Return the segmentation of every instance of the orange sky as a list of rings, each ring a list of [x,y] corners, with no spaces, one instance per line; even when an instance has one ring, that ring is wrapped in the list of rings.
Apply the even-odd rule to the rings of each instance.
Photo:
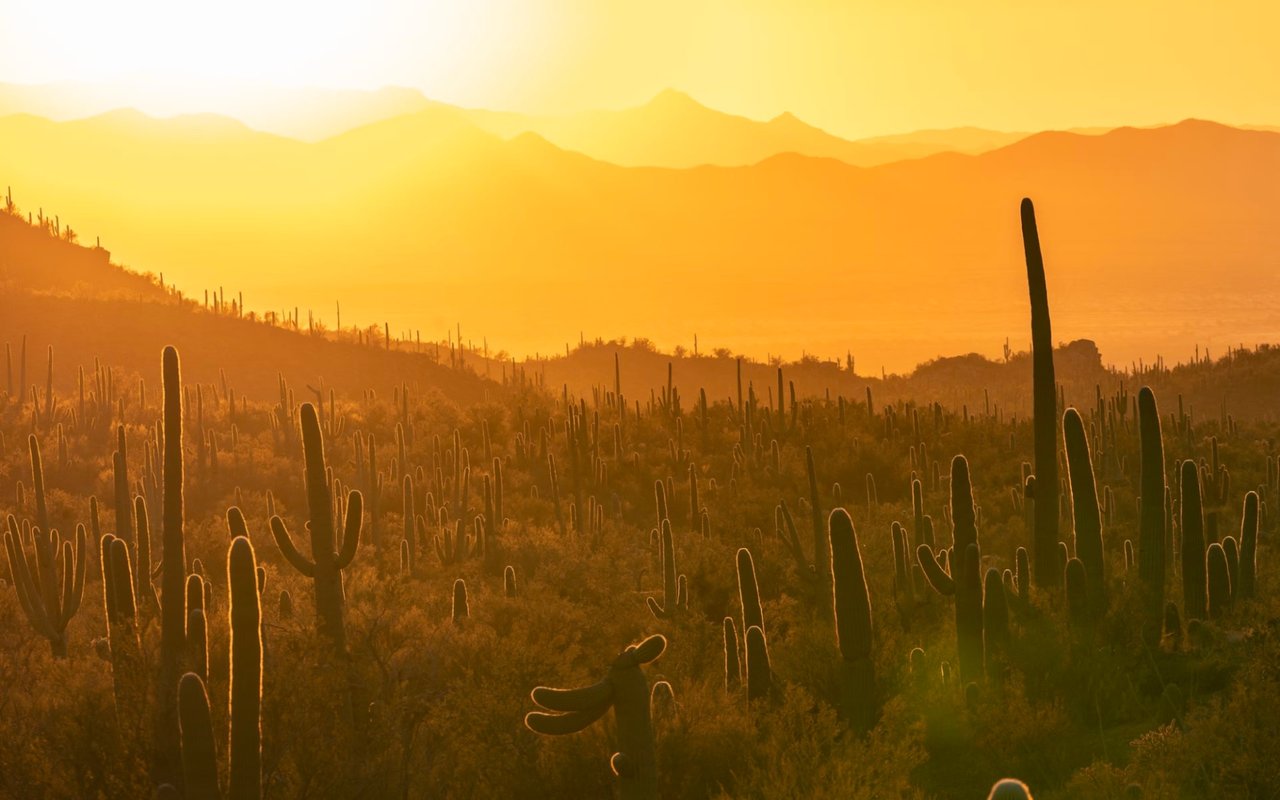
[[[125,81],[158,105],[188,111],[193,102],[214,111],[248,82],[350,88],[406,85],[458,104],[541,112],[633,105],[672,85],[712,106],[764,119],[785,110],[846,137],[961,125],[1023,130],[1086,125],[1167,122],[1193,116],[1233,123],[1280,123],[1280,49],[1275,46],[1280,4],[1265,2],[994,0],[861,0],[651,0],[642,4],[585,0],[345,0],[226,0],[208,5],[166,1],[0,0],[0,82]]]

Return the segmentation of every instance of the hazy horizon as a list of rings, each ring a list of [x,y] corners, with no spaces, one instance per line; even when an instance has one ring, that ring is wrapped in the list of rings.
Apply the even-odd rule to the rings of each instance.
[[[599,7],[576,0],[485,0],[463,6],[443,1],[376,0],[362,5],[226,2],[213,11],[128,0],[105,8],[78,0],[59,0],[39,6],[6,0],[0,3],[0,81],[29,84],[63,81],[128,82],[174,104],[194,94],[224,97],[244,85],[354,89],[403,85],[450,104],[544,114],[636,106],[666,88],[680,88],[708,105],[759,120],[788,111],[843,138],[966,125],[1013,131],[1170,122],[1193,116],[1236,124],[1272,124],[1280,93],[1272,82],[1241,80],[1239,76],[1280,74],[1280,58],[1268,35],[1280,25],[1280,12],[1272,3],[1236,3],[1229,15],[1192,4],[1131,3],[1122,6],[1057,2],[1012,7],[994,0],[919,8],[862,0],[852,3],[754,1],[737,7],[715,2],[694,8],[669,0],[633,8]]]
[[[1035,197],[1044,216],[1057,339],[1094,338],[1108,362],[1120,364],[1273,338],[1265,308],[1280,295],[1267,219],[1280,198],[1253,171],[1280,151],[1275,129],[1280,87],[1240,76],[1280,73],[1280,55],[1265,35],[1280,26],[1280,9],[1257,2],[1222,15],[1191,6],[1050,3],[1011,8],[994,0],[917,8],[869,2],[685,6],[668,0],[635,8],[603,8],[573,0],[485,0],[472,4],[378,0],[363,5],[230,2],[204,11],[131,0],[105,8],[64,0],[40,8],[0,0],[0,178],[23,208],[59,215],[135,270],[160,273],[192,297],[219,285],[245,293],[250,309],[310,308],[328,322],[341,296],[345,320],[441,334],[458,324],[513,354],[553,353],[579,337],[646,337],[667,348],[700,341],[757,357],[855,354],[861,363],[900,372],[930,358],[967,352],[996,355],[1027,321],[1012,212],[1021,196]],[[1220,315],[1190,326],[1186,314],[1210,288],[1222,299]],[[815,314],[813,296],[839,305]],[[1111,300],[1097,301],[1093,286],[1110,287]]]
[[[390,83],[359,86],[205,82],[210,91],[179,98],[166,95],[184,84],[176,78],[161,82],[139,81],[9,81],[0,76],[0,115],[28,114],[56,121],[75,121],[120,111],[136,111],[158,120],[208,116],[228,117],[254,130],[304,141],[319,141],[370,123],[341,102],[372,99],[393,94],[417,96],[428,104],[448,105],[467,111],[534,118],[571,118],[599,112],[623,112],[642,108],[668,95],[681,95],[712,111],[761,123],[790,116],[827,133],[854,143],[907,136],[969,130],[1025,136],[1044,131],[1098,132],[1124,127],[1147,128],[1167,126],[1198,118],[1244,129],[1280,129],[1280,116],[1273,119],[1199,117],[1187,110],[1139,120],[1121,115],[1114,118],[1066,121],[1045,128],[995,127],[967,117],[916,128],[887,128],[847,134],[805,118],[785,106],[772,113],[760,113],[719,106],[677,85],[660,87],[651,93],[634,100],[547,110],[470,103],[432,94],[426,87]],[[336,117],[321,134],[309,130],[308,117]],[[294,108],[270,109],[268,104],[292,96],[298,99]],[[5,106],[4,90],[16,90],[28,96]],[[42,102],[29,102],[39,92],[47,93]]]

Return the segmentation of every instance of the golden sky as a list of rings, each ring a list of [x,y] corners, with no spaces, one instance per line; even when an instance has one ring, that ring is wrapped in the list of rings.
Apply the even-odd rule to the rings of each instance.
[[[166,0],[0,0],[0,82],[105,81],[128,84],[156,105],[188,109],[194,96],[212,112],[251,83],[338,88],[416,87],[434,98],[464,105],[541,112],[635,105],[668,86],[682,89],[712,107],[764,119],[786,110],[847,138],[961,124],[1012,130],[1166,122],[1194,116],[1232,123],[1280,123],[1279,4],[1272,2],[1198,2],[1138,0],[648,0],[638,3],[603,0],[231,0],[201,3]]]

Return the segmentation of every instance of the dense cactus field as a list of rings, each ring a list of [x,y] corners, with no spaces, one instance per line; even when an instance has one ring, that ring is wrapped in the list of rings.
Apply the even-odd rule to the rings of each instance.
[[[228,383],[184,380],[190,366],[156,329],[154,372],[130,386],[106,363],[68,366],[37,342],[9,347],[7,389],[0,397],[0,501],[7,558],[0,565],[0,797],[220,798],[478,797],[1153,798],[1278,796],[1280,612],[1269,544],[1280,485],[1275,423],[1263,417],[1193,416],[1179,400],[1117,377],[1096,386],[1092,403],[1070,406],[1055,377],[1046,270],[1031,204],[1023,201],[1022,223],[1031,306],[1030,418],[964,405],[801,393],[745,380],[726,398],[671,381],[640,398],[622,394],[622,357],[584,393],[516,379],[488,384],[481,399],[456,400],[409,380],[390,392],[319,390],[279,380],[278,395],[252,398]],[[76,392],[55,391],[55,371],[76,370]]]

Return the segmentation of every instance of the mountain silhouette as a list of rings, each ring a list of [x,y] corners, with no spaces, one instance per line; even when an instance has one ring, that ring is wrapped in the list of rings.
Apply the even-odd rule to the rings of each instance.
[[[945,131],[934,131],[926,138],[916,139],[910,134],[881,140],[849,141],[812,126],[788,112],[763,122],[709,108],[682,91],[666,89],[641,106],[613,111],[592,111],[560,116],[538,116],[497,112],[471,111],[466,114],[480,127],[506,137],[529,130],[564,148],[623,166],[653,166],[683,168],[704,165],[733,166],[750,165],[779,154],[790,153],[837,159],[858,166],[870,166],[952,150],[967,152],[1001,146],[1025,135],[988,132],[985,142],[972,130],[959,131],[953,144]]]
[[[329,309],[340,294],[352,318],[442,333],[459,321],[517,351],[554,352],[581,330],[609,336],[642,330],[659,342],[702,341],[749,352],[863,353],[903,368],[942,352],[997,351],[1007,332],[1025,328],[1026,302],[1015,208],[1021,196],[1035,196],[1041,215],[1059,338],[1094,338],[1118,361],[1189,352],[1199,343],[1265,339],[1265,302],[1274,295],[1279,233],[1271,223],[1280,190],[1269,177],[1280,164],[1280,134],[1193,121],[1152,129],[1123,128],[1101,135],[1042,133],[979,156],[946,153],[864,169],[833,159],[783,153],[744,167],[627,168],[568,152],[533,134],[505,140],[449,109],[434,108],[369,125],[314,144],[231,128],[215,141],[162,120],[121,126],[114,117],[59,124],[22,116],[0,119],[0,180],[14,186],[19,205],[54,210],[88,236],[100,235],[123,262],[147,270],[163,265],[188,292],[221,284],[244,291],[251,308],[295,304]],[[1211,320],[1194,314],[1203,293],[1215,293],[1219,311]]]
[[[52,346],[56,365],[53,378],[57,390],[75,391],[80,367],[89,373],[96,362],[116,370],[118,385],[134,385],[137,379],[154,381],[156,356],[161,344],[172,344],[195,356],[185,367],[190,381],[212,383],[225,379],[249,397],[266,398],[276,392],[281,377],[305,394],[307,385],[330,387],[345,395],[357,395],[369,388],[388,395],[405,383],[455,401],[474,402],[495,388],[471,372],[450,369],[437,363],[435,349],[401,341],[387,343],[381,330],[364,331],[362,340],[349,328],[339,340],[312,333],[305,315],[300,314],[298,330],[264,322],[260,313],[241,313],[233,295],[215,312],[196,298],[180,296],[152,276],[123,270],[103,248],[80,246],[0,210],[0,340],[9,343],[13,359],[21,358],[21,342],[28,342],[27,361],[43,365],[45,348]]]
[[[416,89],[386,87],[373,91],[244,86],[232,115],[253,129],[306,141],[320,141],[364,126],[430,110],[462,116],[484,130],[506,139],[525,132],[535,133],[564,148],[623,165],[681,167],[711,164],[726,166],[748,165],[773,155],[788,152],[841,159],[855,165],[868,166],[947,151],[975,153],[1001,146],[1028,135],[971,128],[923,131],[849,141],[814,127],[788,112],[764,122],[711,109],[682,92],[668,88],[640,106],[620,110],[544,115],[465,108],[429,99]],[[0,116],[24,113],[60,121],[104,115],[129,105],[129,92],[109,85],[55,84],[36,87],[0,83]],[[207,116],[198,93],[176,102],[180,116]],[[172,109],[176,101],[167,98],[164,107]]]

